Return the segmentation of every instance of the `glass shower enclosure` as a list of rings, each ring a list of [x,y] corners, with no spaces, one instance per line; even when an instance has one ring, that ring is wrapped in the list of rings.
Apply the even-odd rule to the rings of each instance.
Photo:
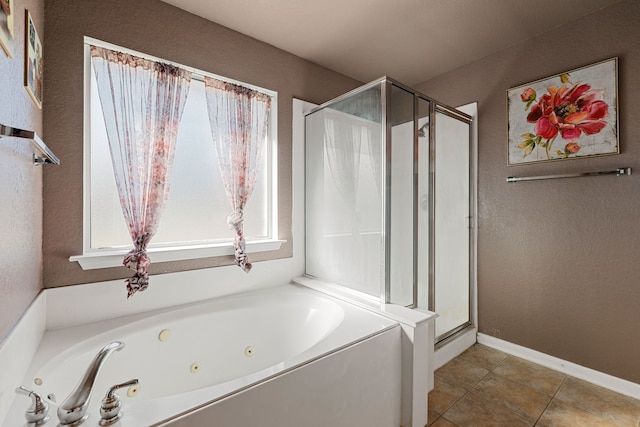
[[[471,325],[473,266],[472,217],[472,155],[470,133],[471,117],[415,91],[385,76],[313,109],[305,118],[305,275],[341,285],[369,295],[383,302],[436,312],[436,342],[440,342]]]

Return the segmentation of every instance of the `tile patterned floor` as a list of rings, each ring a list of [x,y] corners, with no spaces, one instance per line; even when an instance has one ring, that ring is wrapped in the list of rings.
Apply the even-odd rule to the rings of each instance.
[[[475,345],[436,371],[434,389],[429,395],[429,413],[427,427],[517,427],[521,426],[562,427],[640,427],[640,401],[608,390],[479,344]]]

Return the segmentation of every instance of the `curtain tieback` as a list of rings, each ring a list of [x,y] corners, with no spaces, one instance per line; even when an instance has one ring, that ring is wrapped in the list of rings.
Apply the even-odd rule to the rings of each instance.
[[[123,265],[130,269],[135,271],[135,273],[132,277],[125,280],[127,284],[128,298],[130,297],[138,291],[143,291],[147,289],[149,282],[149,276],[147,271],[151,263],[146,250],[147,245],[151,239],[151,235],[148,232],[136,238],[134,245],[134,249],[128,252],[123,261]]]
[[[243,233],[243,210],[240,208],[236,208],[227,218],[227,223],[231,229],[235,232],[234,244],[235,252],[235,261],[238,266],[242,268],[242,270],[248,273],[251,269],[252,265],[249,261],[248,256],[245,251],[245,241]]]

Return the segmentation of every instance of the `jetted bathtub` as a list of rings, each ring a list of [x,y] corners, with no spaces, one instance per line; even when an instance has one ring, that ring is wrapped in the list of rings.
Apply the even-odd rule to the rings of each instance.
[[[69,395],[98,351],[112,341],[122,341],[125,347],[109,356],[97,377],[89,407],[90,418],[82,425],[98,426],[100,403],[109,387],[136,378],[140,380],[137,388],[123,388],[116,393],[122,398],[124,416],[117,426],[124,427],[166,425],[243,425],[249,421],[246,413],[268,404],[273,424],[282,426],[317,425],[357,425],[368,416],[377,422],[376,426],[399,426],[400,354],[400,327],[395,321],[304,287],[291,284],[192,304],[46,332],[22,384],[43,396],[54,395],[58,405]],[[24,425],[24,412],[30,400],[16,396],[4,426]],[[56,404],[51,402],[49,426],[57,425]],[[227,403],[217,412],[217,405],[228,401],[242,395],[239,408]],[[314,422],[301,420],[310,412],[315,412]],[[284,423],[276,417],[278,413],[284,414]],[[263,417],[260,425],[270,425]],[[263,386],[265,395],[256,390]],[[367,412],[367,416],[352,411]]]

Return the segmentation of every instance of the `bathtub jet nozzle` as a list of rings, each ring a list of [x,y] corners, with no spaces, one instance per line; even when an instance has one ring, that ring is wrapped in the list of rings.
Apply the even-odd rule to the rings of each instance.
[[[104,346],[93,359],[84,375],[70,395],[68,396],[58,408],[57,413],[61,426],[65,426],[70,425],[77,426],[84,422],[88,417],[87,409],[95,381],[102,366],[111,353],[121,350],[126,345],[122,342],[116,341]]]

